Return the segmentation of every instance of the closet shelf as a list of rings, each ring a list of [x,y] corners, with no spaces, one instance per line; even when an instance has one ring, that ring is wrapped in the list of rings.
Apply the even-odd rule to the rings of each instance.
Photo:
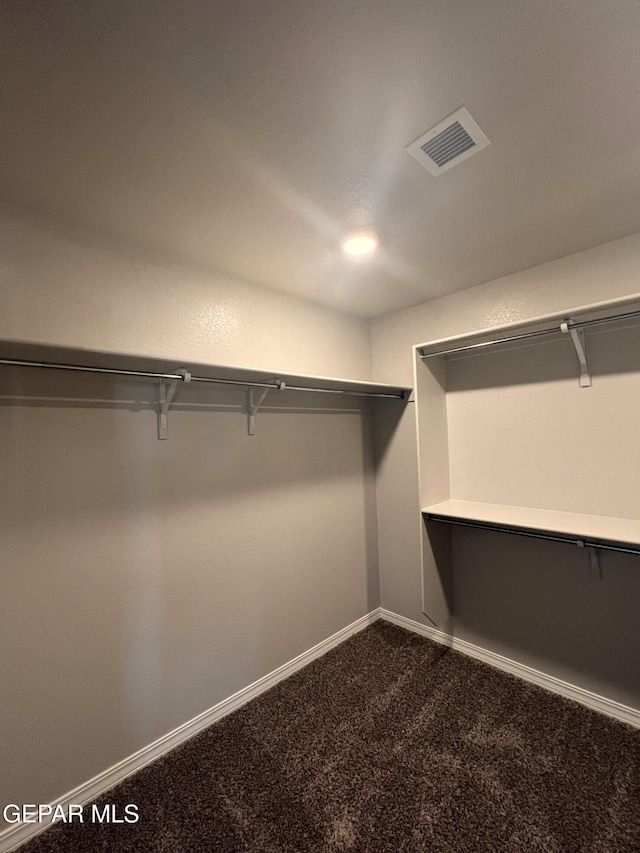
[[[511,327],[515,333],[483,340],[492,332],[487,331],[443,339],[416,346],[419,356],[424,360],[435,357],[453,355],[474,351],[480,351],[496,346],[517,343],[543,337],[560,336],[564,334],[581,332],[592,327],[640,319],[640,309],[583,319],[567,318],[558,319],[557,325],[539,328],[537,323],[533,322],[534,330],[518,332],[518,328],[530,328],[531,324],[521,324]]]
[[[255,415],[263,404],[269,391],[317,392],[371,398],[387,398],[408,401],[412,389],[363,381],[231,366],[215,365],[86,350],[67,349],[5,341],[0,343],[0,367],[40,370],[44,372],[73,372],[157,383],[158,439],[168,439],[167,415],[179,386],[213,385],[245,388],[247,397],[248,435],[255,435]],[[261,389],[259,395],[255,396],[255,388]]]
[[[0,366],[10,366],[81,372],[121,376],[136,379],[187,381],[197,383],[262,387],[267,389],[332,393],[356,396],[408,399],[411,392],[410,388],[349,379],[231,366],[198,363],[187,360],[174,360],[79,349],[70,349],[5,341],[0,343]]]
[[[576,544],[586,547],[640,554],[640,520],[515,506],[451,499],[425,507],[422,511],[426,519],[430,520],[499,531]]]

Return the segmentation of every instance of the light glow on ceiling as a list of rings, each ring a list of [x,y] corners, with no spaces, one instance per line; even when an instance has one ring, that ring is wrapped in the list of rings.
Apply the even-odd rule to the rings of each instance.
[[[378,239],[376,234],[370,231],[359,231],[348,234],[343,240],[341,244],[344,252],[353,257],[360,257],[369,255],[376,250],[378,243]]]

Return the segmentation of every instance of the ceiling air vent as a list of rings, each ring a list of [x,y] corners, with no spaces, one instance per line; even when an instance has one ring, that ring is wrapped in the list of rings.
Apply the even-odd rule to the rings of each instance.
[[[490,144],[490,142],[466,109],[462,107],[407,146],[406,150],[432,174],[437,175],[451,168]]]

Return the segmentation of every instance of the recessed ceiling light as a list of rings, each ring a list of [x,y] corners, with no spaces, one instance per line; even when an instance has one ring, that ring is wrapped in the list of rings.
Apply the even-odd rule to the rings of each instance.
[[[376,248],[378,244],[378,239],[375,233],[368,231],[359,231],[348,234],[342,241],[342,247],[345,253],[354,257],[364,256],[372,253]]]

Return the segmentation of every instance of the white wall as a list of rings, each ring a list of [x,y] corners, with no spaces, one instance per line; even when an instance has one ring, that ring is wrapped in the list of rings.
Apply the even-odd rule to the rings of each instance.
[[[170,414],[168,442],[156,440],[155,389],[145,383],[0,367],[0,573],[0,668],[3,680],[0,704],[0,802],[48,803],[336,632],[379,605],[370,412],[354,398],[292,393],[271,399],[257,417],[256,436],[248,437],[243,391],[181,387]],[[212,274],[167,265],[104,240],[31,217],[9,216],[5,209],[2,226],[0,338],[280,370],[368,379],[370,374],[368,327],[364,322]]]
[[[366,380],[371,377],[368,324],[361,320],[224,276],[173,263],[92,233],[0,206],[0,291],[3,300],[0,315],[0,340],[15,340],[170,358],[213,364],[233,365]]]
[[[512,658],[621,701],[640,707],[640,690],[636,624],[627,602],[640,596],[640,570],[627,564],[635,557],[606,558],[607,570],[598,588],[584,579],[584,555],[567,554],[565,545],[545,549],[510,538],[498,548],[496,534],[457,530],[453,532],[453,563],[454,617],[447,627],[458,636]],[[442,338],[496,328],[603,303],[636,300],[640,289],[640,235],[635,235],[446,297],[372,321],[372,359],[374,380],[402,384],[413,380],[412,345]],[[415,413],[408,406],[398,430],[379,448],[378,507],[393,505],[393,512],[379,514],[380,575],[382,606],[420,622],[430,624],[422,614],[421,541],[420,501],[417,478],[398,474],[416,468],[417,444]],[[458,442],[453,474],[460,479]],[[625,417],[623,400],[614,418]],[[551,564],[558,570],[549,578],[547,570]]]
[[[565,312],[579,307],[630,299],[640,294],[640,233],[607,244],[511,275],[380,318],[371,322],[373,377],[378,382],[407,383],[413,382],[413,366],[410,349],[413,345],[451,336],[467,334]]]
[[[640,518],[638,483],[640,465],[640,328],[636,325],[621,329],[606,325],[590,331],[587,350],[593,386],[581,389],[578,380],[578,361],[569,337],[528,346],[448,360],[446,374],[446,397],[451,498],[623,518]],[[425,506],[435,501],[425,500]]]

